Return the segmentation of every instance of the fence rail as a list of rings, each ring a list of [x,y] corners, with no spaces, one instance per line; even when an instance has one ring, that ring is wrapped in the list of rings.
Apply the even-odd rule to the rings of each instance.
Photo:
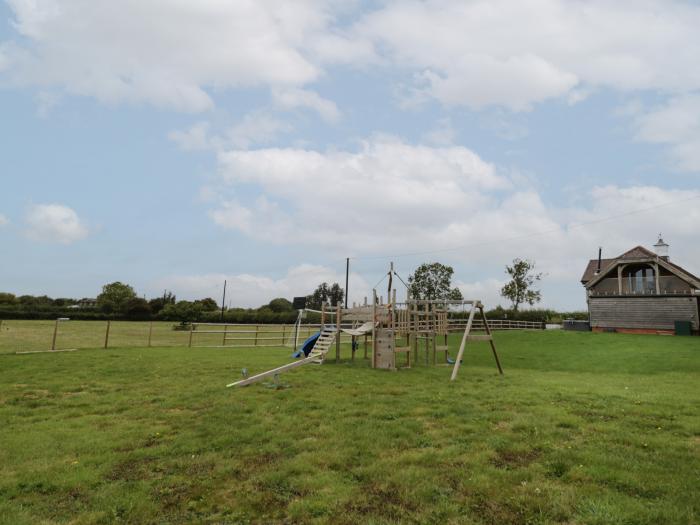
[[[20,353],[73,350],[83,348],[148,347],[295,347],[295,325],[291,324],[280,325],[224,323],[195,323],[182,329],[174,329],[177,325],[171,322],[89,321],[57,320],[53,321],[31,320],[0,320],[0,353]],[[524,330],[543,329],[543,324],[529,321],[489,320],[491,330]],[[320,329],[320,324],[304,324],[299,328],[296,338],[299,344]],[[450,332],[464,331],[467,319],[451,319],[448,326]],[[341,344],[349,343],[352,337],[341,332]],[[474,330],[483,330],[483,322],[474,320]],[[351,323],[342,323],[342,328],[352,328]],[[364,336],[360,336],[359,341],[365,342]],[[365,339],[371,342],[371,333]]]

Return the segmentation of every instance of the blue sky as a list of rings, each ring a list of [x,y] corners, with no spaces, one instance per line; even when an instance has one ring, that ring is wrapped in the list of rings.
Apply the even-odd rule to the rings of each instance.
[[[116,10],[88,0],[9,0],[0,4],[0,217],[0,291],[57,296],[96,296],[103,284],[121,279],[149,298],[169,288],[182,298],[219,297],[224,278],[229,281],[232,305],[256,306],[276,297],[309,293],[320,280],[344,280],[345,257],[352,257],[351,299],[362,300],[393,259],[404,279],[419,263],[436,260],[453,265],[456,281],[466,295],[498,305],[504,265],[516,257],[533,259],[544,273],[543,306],[582,310],[586,302],[578,278],[600,245],[609,257],[640,243],[651,247],[660,231],[671,246],[672,260],[700,273],[700,72],[700,7],[694,2],[475,2],[314,2],[251,2],[176,4],[162,0],[125,1]]]

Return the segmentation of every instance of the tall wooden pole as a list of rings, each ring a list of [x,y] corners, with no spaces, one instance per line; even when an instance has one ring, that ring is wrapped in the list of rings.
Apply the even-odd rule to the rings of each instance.
[[[152,343],[152,337],[153,325],[153,321],[150,321],[149,325],[148,342],[148,347],[151,347]]]
[[[224,317],[225,304],[226,292],[226,288],[227,282],[225,279],[224,283],[221,312],[221,320],[223,323]]]
[[[350,257],[346,258],[346,269],[345,290],[345,309],[349,308],[348,307],[348,303],[349,277],[349,258]]]
[[[54,351],[56,348],[56,343],[58,327],[58,322],[59,324],[58,318],[55,322],[54,330],[53,333],[51,350]]]
[[[105,349],[109,348],[108,347],[109,337],[111,322],[111,320],[108,320],[107,323],[105,335],[104,348]]]
[[[340,359],[340,354],[341,332],[341,307],[339,303],[336,306],[336,354],[335,358],[336,364]]]

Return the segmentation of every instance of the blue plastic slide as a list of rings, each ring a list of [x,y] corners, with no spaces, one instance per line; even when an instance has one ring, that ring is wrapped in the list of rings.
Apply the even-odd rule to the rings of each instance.
[[[308,356],[322,332],[317,333],[312,335],[303,342],[300,349],[292,355],[296,358],[300,358],[303,352],[305,357],[309,357]]]

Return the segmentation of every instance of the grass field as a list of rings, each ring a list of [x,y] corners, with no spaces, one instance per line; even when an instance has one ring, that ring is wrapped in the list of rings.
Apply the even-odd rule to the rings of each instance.
[[[281,377],[287,388],[275,389],[261,385],[235,390],[222,388],[246,367],[253,373],[289,361],[289,349],[114,348],[63,353],[0,356],[0,521],[10,524],[63,523],[272,523],[688,524],[700,522],[700,387],[700,338],[552,332],[508,332],[495,336],[506,374],[499,378],[485,343],[476,343],[468,352],[457,382],[449,383],[449,368],[420,366],[396,372],[371,370],[364,359],[304,367]]]

